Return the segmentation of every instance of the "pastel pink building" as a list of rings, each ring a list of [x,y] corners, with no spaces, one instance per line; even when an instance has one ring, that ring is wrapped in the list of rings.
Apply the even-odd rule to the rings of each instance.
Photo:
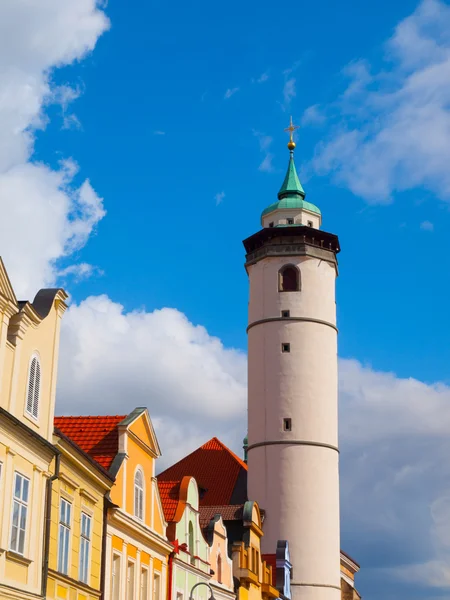
[[[256,499],[264,512],[262,551],[273,554],[279,540],[288,540],[293,571],[291,586],[292,600],[341,600],[339,505],[337,341],[335,290],[339,244],[337,236],[320,230],[322,217],[319,208],[307,201],[295,169],[291,123],[290,158],[287,172],[277,200],[263,211],[261,218],[262,229],[244,241],[246,252],[246,267],[250,284],[248,335],[248,497]]]

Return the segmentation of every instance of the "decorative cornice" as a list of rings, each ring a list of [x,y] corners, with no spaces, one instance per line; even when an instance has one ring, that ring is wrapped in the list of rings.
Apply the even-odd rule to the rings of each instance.
[[[256,443],[249,445],[247,451],[249,451],[255,448],[268,446],[273,445],[296,445],[311,446],[320,447],[333,450],[339,453],[338,447],[330,444],[319,442],[300,440],[293,440],[287,439],[285,440],[265,441]]]
[[[138,536],[139,536],[144,544],[148,544],[149,541],[154,543],[163,553],[168,555],[173,549],[173,545],[164,538],[144,524],[135,520],[131,515],[129,515],[119,508],[120,509],[111,509],[109,515],[112,522],[118,526],[120,525],[127,530],[134,532]]]
[[[261,319],[253,322],[249,324],[246,330],[247,334],[251,328],[258,325],[270,322],[275,322],[279,321],[288,322],[310,322],[327,326],[332,328],[338,333],[337,327],[331,322],[313,318],[303,317],[268,317],[270,318]]]

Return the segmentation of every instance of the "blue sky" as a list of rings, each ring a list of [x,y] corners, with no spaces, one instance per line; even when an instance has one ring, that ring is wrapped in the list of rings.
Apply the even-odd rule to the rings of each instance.
[[[288,162],[286,127],[291,114],[298,125],[296,163],[308,198],[323,210],[323,228],[339,235],[341,246],[337,287],[339,337],[342,518],[342,547],[362,563],[357,585],[366,600],[433,599],[447,597],[450,586],[450,403],[447,233],[450,225],[450,6],[436,0],[365,3],[355,1],[303,3],[276,6],[267,2],[228,3],[225,8],[211,3],[98,3],[94,0],[49,0],[31,8],[22,0],[7,0],[0,9],[0,160],[0,205],[11,217],[0,226],[1,254],[20,297],[32,297],[40,285],[65,285],[72,301],[63,323],[57,413],[122,412],[144,404],[150,408],[167,464],[216,434],[238,452],[245,432],[247,281],[242,240],[258,230],[261,210],[275,200]]]

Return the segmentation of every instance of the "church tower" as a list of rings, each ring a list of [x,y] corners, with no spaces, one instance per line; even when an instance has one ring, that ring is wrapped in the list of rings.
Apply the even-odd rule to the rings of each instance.
[[[291,586],[293,600],[340,600],[340,538],[339,515],[337,338],[335,294],[339,245],[338,236],[321,230],[321,213],[318,207],[306,201],[295,167],[293,132],[296,128],[291,119],[288,169],[276,202],[267,207],[261,214],[262,229],[244,241],[247,271],[250,283],[248,340],[248,497],[257,501],[264,511],[263,553],[274,553],[279,540],[288,540],[293,568]]]

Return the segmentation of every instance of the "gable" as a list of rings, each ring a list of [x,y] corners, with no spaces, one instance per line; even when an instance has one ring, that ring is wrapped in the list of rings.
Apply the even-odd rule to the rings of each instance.
[[[121,423],[121,426],[126,426],[129,433],[132,437],[136,438],[149,449],[155,458],[161,456],[160,448],[157,439],[156,434],[147,409],[144,406],[136,409]]]
[[[18,303],[13,289],[10,281],[5,267],[3,261],[0,256],[0,294],[2,295],[9,301],[18,307]]]

